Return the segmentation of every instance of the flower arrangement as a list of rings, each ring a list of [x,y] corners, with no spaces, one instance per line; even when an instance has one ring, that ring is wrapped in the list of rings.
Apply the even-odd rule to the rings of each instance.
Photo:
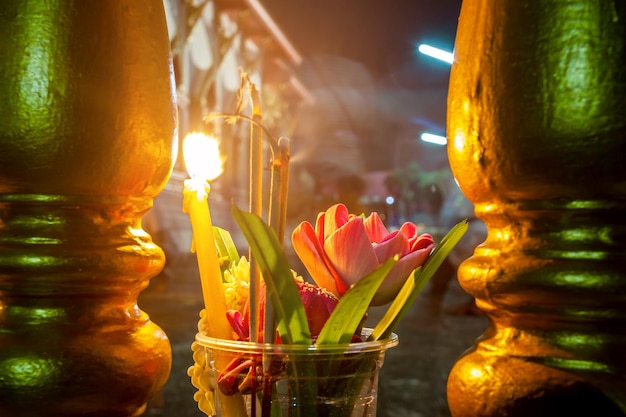
[[[205,180],[185,185],[185,210],[190,213],[206,308],[200,314],[198,337],[192,345],[194,364],[189,370],[192,384],[199,389],[195,397],[200,409],[209,416],[311,417],[364,415],[375,416],[375,395],[378,372],[386,349],[399,343],[393,330],[413,301],[467,229],[467,221],[459,223],[437,245],[430,234],[421,233],[417,225],[407,222],[399,230],[389,231],[376,212],[367,216],[349,213],[345,205],[338,203],[318,215],[315,225],[303,221],[291,234],[292,246],[314,282],[308,282],[291,269],[282,245],[286,200],[285,185],[288,175],[288,144],[283,140],[274,142],[275,151],[271,166],[278,170],[277,193],[273,194],[275,212],[281,213],[266,223],[260,216],[260,204],[253,203],[260,196],[259,183],[251,188],[250,209],[247,213],[234,206],[232,212],[250,247],[248,257],[240,256],[228,231],[211,225],[207,206],[204,213],[209,187]],[[253,105],[253,118],[235,116],[251,121],[251,158],[259,160],[262,128],[256,90],[244,75]],[[380,321],[371,329],[362,328],[368,307],[388,305]]]

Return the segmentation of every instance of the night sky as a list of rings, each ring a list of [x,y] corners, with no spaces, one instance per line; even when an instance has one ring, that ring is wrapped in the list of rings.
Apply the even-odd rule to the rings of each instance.
[[[451,51],[453,47],[461,0],[326,0],[310,1],[262,0],[263,4],[274,19],[296,47],[305,57],[315,54],[330,54],[342,56],[364,64],[376,76],[384,76],[395,68],[409,64],[418,65],[425,57],[418,57],[415,51],[417,43],[426,42]]]

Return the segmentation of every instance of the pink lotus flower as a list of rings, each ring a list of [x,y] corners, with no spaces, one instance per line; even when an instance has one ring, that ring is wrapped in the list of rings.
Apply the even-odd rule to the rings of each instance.
[[[389,232],[376,212],[365,218],[349,213],[345,205],[337,204],[318,215],[315,228],[308,222],[303,222],[293,231],[292,240],[295,251],[317,284],[339,297],[345,293],[350,287],[396,254],[401,257],[389,273],[372,301],[371,305],[383,305],[393,300],[411,272],[426,261],[434,246],[433,237],[428,234],[418,234],[418,229],[415,224],[407,222],[398,230]]]

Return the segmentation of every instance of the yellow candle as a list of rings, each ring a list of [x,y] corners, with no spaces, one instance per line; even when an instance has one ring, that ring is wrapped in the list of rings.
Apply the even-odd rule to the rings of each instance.
[[[222,173],[222,162],[219,156],[219,146],[216,140],[200,133],[194,133],[186,136],[182,146],[186,165],[191,178],[185,181],[183,195],[183,211],[189,214],[193,235],[193,244],[196,253],[206,314],[205,319],[207,336],[224,339],[232,339],[232,332],[226,316],[226,304],[219,261],[215,244],[213,231],[208,202],[208,197],[210,190],[209,181],[214,179]],[[245,404],[240,394],[225,396],[218,389],[217,393],[228,416],[243,417],[247,416]],[[221,357],[218,361],[218,365],[222,370],[228,363],[223,363],[225,359]]]
[[[202,134],[191,134],[186,137],[183,146],[185,162],[191,178],[185,181],[184,190],[183,211],[189,214],[193,235],[193,240],[199,269],[202,291],[206,312],[207,336],[225,339],[232,339],[232,332],[226,316],[226,304],[222,282],[222,277],[214,237],[208,202],[208,195],[210,191],[209,181],[220,175],[222,170],[217,141]],[[213,153],[217,156],[217,162],[208,160]]]

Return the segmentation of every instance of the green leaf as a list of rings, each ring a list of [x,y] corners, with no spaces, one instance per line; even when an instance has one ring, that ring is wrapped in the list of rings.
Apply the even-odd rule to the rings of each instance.
[[[417,268],[405,283],[397,296],[374,329],[368,340],[378,340],[388,338],[391,334],[400,320],[408,310],[412,303],[443,262],[450,252],[463,236],[466,232],[468,228],[468,220],[463,220],[452,228],[446,235],[430,256],[424,265]]]
[[[397,261],[397,256],[390,259],[375,270],[360,280],[344,294],[326,322],[316,341],[316,345],[327,344],[349,343],[367,310],[377,290]]]
[[[283,344],[308,344],[312,343],[306,315],[300,296],[298,288],[296,284],[286,256],[274,231],[259,217],[251,213],[244,212],[233,206],[233,215],[240,227],[249,245],[253,256],[260,268],[267,290],[267,295],[271,302],[275,313],[280,337]]]
[[[227,257],[231,264],[235,264],[239,261],[240,257],[235,244],[230,233],[226,230],[216,226],[213,226],[214,238],[215,243],[218,253],[218,257],[221,258]]]

